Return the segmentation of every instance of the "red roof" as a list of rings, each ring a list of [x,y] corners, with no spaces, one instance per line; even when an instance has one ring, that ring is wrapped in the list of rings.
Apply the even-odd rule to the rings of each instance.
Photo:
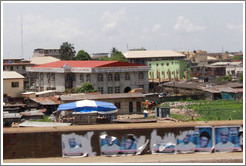
[[[100,67],[110,67],[133,66],[145,66],[147,65],[131,63],[126,62],[114,61],[58,61],[54,62],[48,63],[42,65],[38,65],[34,67],[41,68],[61,68],[67,63],[68,63],[70,67],[87,67],[91,68]]]

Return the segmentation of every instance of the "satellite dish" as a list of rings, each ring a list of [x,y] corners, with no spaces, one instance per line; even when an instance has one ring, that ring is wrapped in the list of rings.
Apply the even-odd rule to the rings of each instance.
[[[9,63],[12,63],[12,61],[9,61]]]

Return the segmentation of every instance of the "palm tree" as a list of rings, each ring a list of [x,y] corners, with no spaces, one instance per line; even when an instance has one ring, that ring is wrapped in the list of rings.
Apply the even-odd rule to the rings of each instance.
[[[75,59],[75,55],[76,51],[75,52],[73,44],[67,42],[63,42],[61,46],[60,47],[60,59],[63,60],[73,60]]]

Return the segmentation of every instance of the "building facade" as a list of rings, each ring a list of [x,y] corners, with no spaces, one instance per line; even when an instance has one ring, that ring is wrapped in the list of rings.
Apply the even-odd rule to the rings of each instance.
[[[12,98],[21,97],[21,93],[23,92],[24,88],[24,76],[14,71],[3,71],[3,94],[4,100],[8,98]]]
[[[155,80],[157,79],[161,81],[170,80],[175,78],[176,80],[187,79],[188,79],[188,74],[189,70],[188,61],[186,60],[165,60],[163,61],[150,61],[146,63],[150,66],[151,66],[151,70],[149,72],[149,76],[150,80]]]
[[[34,73],[35,77],[34,85],[35,87],[35,91],[56,90],[63,93],[66,89],[70,89],[74,87],[81,87],[85,83],[91,83],[96,90],[101,93],[111,94],[114,93],[127,93],[132,89],[139,88],[143,88],[144,92],[148,92],[149,85],[148,84],[148,72],[150,69],[150,67],[146,65],[130,63],[114,61],[59,61],[50,63],[28,68],[28,73]]]
[[[49,56],[57,58],[60,58],[60,51],[59,53],[60,49],[49,49],[37,48],[39,49],[34,49],[33,57],[40,57]]]

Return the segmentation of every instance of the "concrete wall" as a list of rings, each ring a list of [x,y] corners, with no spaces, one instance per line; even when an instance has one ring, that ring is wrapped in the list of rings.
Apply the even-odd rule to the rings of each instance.
[[[181,131],[190,130],[194,129],[195,126],[214,126],[237,125],[243,125],[243,120],[238,120],[236,121],[221,121],[199,122],[190,122],[168,123],[147,123],[125,124],[116,124],[92,125],[70,126],[66,127],[34,128],[22,128],[21,130],[18,128],[4,128],[3,133],[3,159],[26,158],[58,157],[61,157],[62,155],[61,134],[67,134],[74,133],[80,135],[84,135],[88,132],[94,131],[91,139],[92,151],[96,153],[96,155],[100,155],[100,135],[102,132],[106,132],[119,138],[127,134],[133,134],[138,137],[143,136],[147,139],[151,139],[151,134],[154,129],[156,129],[158,133],[166,133],[170,132],[177,136]],[[144,153],[146,154],[150,154],[149,147],[149,143]]]
[[[21,93],[23,93],[24,87],[24,79],[3,79],[3,95],[7,94],[6,95],[8,96],[13,97],[21,97]],[[19,83],[19,87],[12,87],[12,82],[17,82]]]

